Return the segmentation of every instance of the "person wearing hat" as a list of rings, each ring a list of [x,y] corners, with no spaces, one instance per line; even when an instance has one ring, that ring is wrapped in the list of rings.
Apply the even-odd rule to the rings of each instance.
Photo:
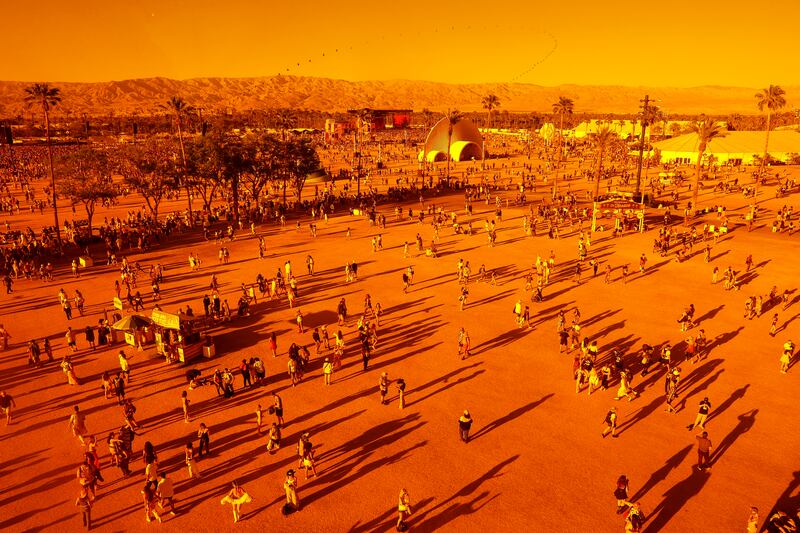
[[[699,408],[698,413],[694,422],[686,427],[690,432],[693,428],[698,427],[705,430],[704,425],[707,419],[710,410],[711,404],[708,397],[704,397],[702,401],[699,404]]]
[[[286,499],[286,505],[292,507],[295,511],[300,511],[300,503],[296,491],[297,485],[297,481],[294,470],[289,469],[286,473],[286,477],[284,481],[284,488]]]
[[[462,415],[458,421],[460,437],[463,442],[468,442],[469,438],[469,433],[473,420],[468,410],[464,410]]]
[[[386,405],[386,398],[388,391],[390,381],[387,372],[383,372],[380,377],[379,382],[379,389],[381,400],[381,404]]]
[[[608,412],[603,422],[606,426],[601,435],[604,439],[610,432],[613,438],[617,438],[618,436],[616,432],[617,424],[617,411],[615,407],[612,407]]]
[[[329,359],[325,358],[323,365],[323,369],[324,381],[325,385],[330,385],[333,372],[333,366]]]

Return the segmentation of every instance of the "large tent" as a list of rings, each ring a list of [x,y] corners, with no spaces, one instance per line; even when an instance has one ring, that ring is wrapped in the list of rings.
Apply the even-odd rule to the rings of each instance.
[[[453,131],[450,146],[450,153],[453,161],[462,161],[482,158],[482,146],[483,140],[478,129],[470,119],[463,118],[453,126]],[[420,159],[424,159],[429,162],[447,160],[448,130],[449,120],[443,117],[431,130],[427,137]]]
[[[709,143],[704,156],[713,155],[717,164],[750,165],[755,163],[755,159],[763,155],[765,139],[765,133],[760,131],[727,131],[724,137],[716,138]],[[661,154],[661,161],[666,163],[697,164],[699,140],[696,133],[689,133],[669,139],[653,143],[653,147],[659,150]],[[771,157],[779,161],[788,162],[794,154],[800,154],[800,134],[796,131],[776,130],[770,132],[769,147],[769,153]]]

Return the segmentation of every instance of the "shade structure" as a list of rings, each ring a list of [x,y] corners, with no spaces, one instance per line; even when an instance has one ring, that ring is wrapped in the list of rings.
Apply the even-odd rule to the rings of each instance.
[[[712,154],[718,164],[732,163],[750,165],[763,155],[765,136],[764,131],[727,131],[724,137],[716,138],[707,145],[704,155],[705,159]],[[653,147],[661,151],[661,162],[676,162],[690,164],[696,164],[698,155],[699,139],[696,133],[689,133],[665,140],[653,143]],[[789,130],[775,130],[770,132],[769,151],[770,156],[776,160],[789,163],[793,156],[800,153],[800,132]]]
[[[124,331],[132,331],[144,327],[150,326],[151,321],[142,315],[128,315],[123,318],[112,325],[113,329]]]
[[[450,145],[450,154],[453,161],[462,161],[482,158],[483,140],[478,129],[470,119],[464,118],[454,125]],[[425,142],[423,153],[423,158],[429,162],[447,159],[449,121],[445,116],[431,130]]]

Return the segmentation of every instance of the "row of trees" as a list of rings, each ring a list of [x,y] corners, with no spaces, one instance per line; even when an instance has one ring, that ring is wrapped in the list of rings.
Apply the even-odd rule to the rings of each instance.
[[[177,129],[177,145],[173,140],[150,138],[146,142],[127,146],[84,145],[54,161],[50,131],[50,111],[61,102],[60,89],[41,82],[25,89],[27,105],[40,107],[44,117],[50,186],[54,211],[54,225],[60,238],[57,199],[57,192],[85,207],[90,234],[97,203],[117,196],[119,189],[111,176],[121,175],[128,186],[142,195],[151,214],[157,219],[160,203],[172,191],[182,188],[187,192],[190,214],[192,192],[202,199],[204,208],[208,209],[219,191],[230,194],[234,219],[238,220],[241,189],[245,190],[251,198],[259,199],[267,184],[279,182],[282,186],[284,206],[287,198],[287,189],[291,188],[299,201],[307,175],[321,167],[320,160],[311,141],[303,138],[286,139],[285,133],[278,137],[264,133],[241,135],[220,131],[207,135],[193,135],[186,141],[182,125],[193,109],[179,97],[172,98],[164,107],[174,115]],[[282,124],[288,127],[289,117],[282,117]],[[62,176],[56,181],[56,167]]]

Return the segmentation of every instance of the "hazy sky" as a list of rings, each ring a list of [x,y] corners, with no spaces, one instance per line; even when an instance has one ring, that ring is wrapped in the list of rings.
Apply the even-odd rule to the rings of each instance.
[[[415,79],[452,82],[525,82],[551,86],[565,83],[674,86],[725,85],[760,87],[770,84],[800,85],[799,27],[800,0],[765,0],[755,3],[742,0],[675,0],[656,2],[626,0],[553,2],[464,0],[460,2],[406,1],[162,0],[46,0],[32,1],[8,0],[0,13],[4,46],[9,46],[0,63],[0,80],[97,81],[159,76],[181,79],[212,76],[239,77],[287,74],[321,76],[353,80]]]

